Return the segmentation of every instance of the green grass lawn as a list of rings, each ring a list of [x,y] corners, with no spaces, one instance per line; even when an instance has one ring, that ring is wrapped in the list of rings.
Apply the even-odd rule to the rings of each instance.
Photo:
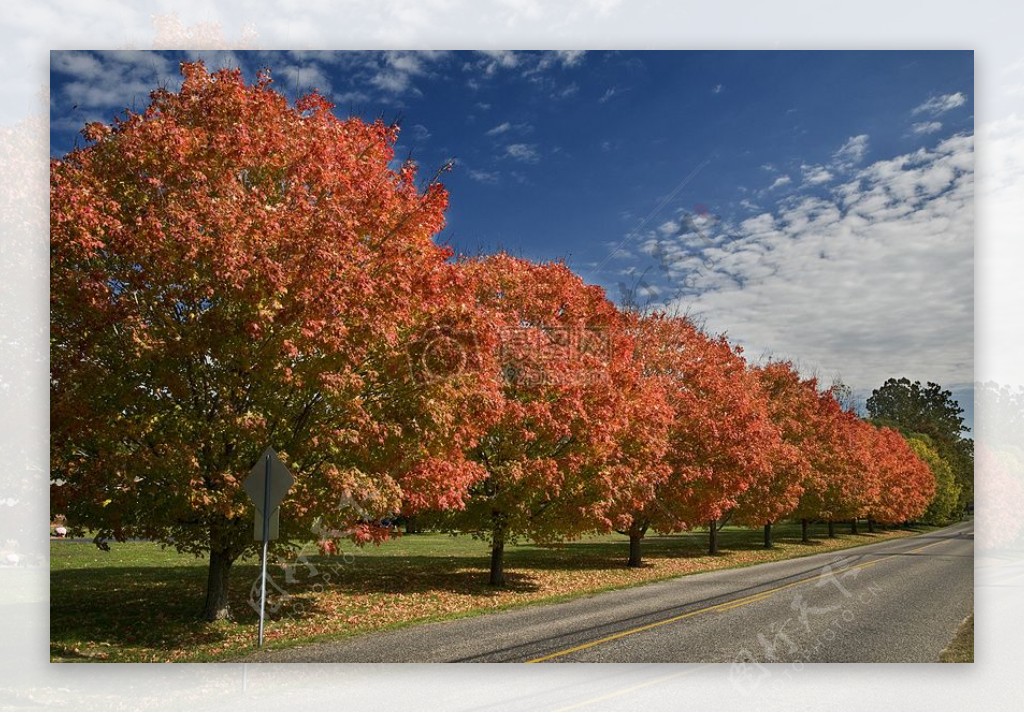
[[[401,537],[379,546],[354,547],[332,556],[321,555],[309,544],[289,572],[272,561],[268,571],[279,588],[269,587],[266,646],[279,647],[324,638],[334,638],[418,622],[462,616],[543,601],[550,601],[687,574],[802,556],[913,534],[905,530],[849,535],[847,526],[837,526],[838,538],[825,539],[823,525],[814,527],[811,544],[801,544],[798,523],[775,526],[775,549],[764,550],[761,531],[727,527],[719,534],[720,555],[707,556],[707,532],[647,537],[644,542],[645,567],[625,567],[629,539],[617,534],[597,536],[558,546],[540,546],[527,543],[506,547],[506,588],[487,587],[488,545],[472,538],[429,533]],[[253,650],[258,615],[249,601],[260,570],[255,557],[237,562],[231,572],[232,621],[208,623],[197,620],[205,593],[206,561],[146,542],[112,543],[110,552],[99,551],[93,544],[53,540],[51,544],[51,660],[56,661],[203,661],[237,657]]]

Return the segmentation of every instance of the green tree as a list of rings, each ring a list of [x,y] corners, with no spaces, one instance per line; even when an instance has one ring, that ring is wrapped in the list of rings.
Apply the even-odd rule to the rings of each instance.
[[[917,456],[927,464],[935,479],[935,494],[922,518],[924,522],[935,524],[944,524],[955,518],[958,511],[959,498],[961,489],[954,476],[952,468],[938,453],[931,445],[931,440],[928,436],[920,435],[906,440]]]
[[[967,430],[962,417],[963,410],[950,391],[933,382],[922,385],[920,381],[911,382],[907,377],[888,379],[880,388],[874,389],[866,404],[869,417],[878,425],[898,428],[907,437],[926,435],[936,452],[951,468],[959,493],[954,515],[959,516],[973,500],[973,474],[974,468],[973,441],[964,435]]]
[[[874,389],[867,401],[867,412],[872,419],[908,432],[924,434],[937,441],[954,441],[959,439],[965,428],[962,416],[963,410],[953,398],[951,392],[932,382],[923,387],[919,381],[911,382],[907,377],[897,379],[889,378],[880,388]]]

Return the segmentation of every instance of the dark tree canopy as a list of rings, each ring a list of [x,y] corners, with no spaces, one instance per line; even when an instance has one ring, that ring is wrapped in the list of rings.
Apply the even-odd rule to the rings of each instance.
[[[873,391],[866,404],[869,416],[876,424],[896,427],[906,436],[928,436],[939,456],[952,468],[959,491],[957,511],[962,512],[973,499],[973,440],[964,436],[966,429],[962,416],[963,410],[950,391],[931,381],[924,386],[918,381],[911,382],[907,377],[890,378],[879,388]]]
[[[953,398],[951,392],[932,382],[923,387],[919,381],[911,382],[907,377],[896,379],[890,378],[880,388],[873,390],[867,401],[868,414],[873,420],[896,426],[905,432],[921,433],[937,440],[958,440],[961,433],[966,430],[962,416],[963,410]]]

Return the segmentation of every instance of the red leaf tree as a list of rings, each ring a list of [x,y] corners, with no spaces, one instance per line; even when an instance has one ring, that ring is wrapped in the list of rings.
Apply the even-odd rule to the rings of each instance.
[[[721,518],[738,506],[738,498],[757,480],[771,474],[770,454],[778,447],[779,433],[771,420],[757,380],[744,361],[738,348],[732,347],[724,337],[708,337],[686,318],[654,313],[642,319],[638,339],[638,351],[646,378],[656,381],[670,413],[664,462],[669,467],[665,476],[653,469],[649,487],[654,496],[636,502],[631,513],[630,532],[641,537],[650,528],[667,533],[709,525],[710,550],[717,553],[717,535]]]
[[[453,278],[447,252],[431,239],[442,226],[447,197],[440,184],[418,188],[413,164],[391,170],[396,128],[335,117],[328,102],[314,93],[290,107],[265,75],[250,87],[235,70],[208,74],[201,64],[184,64],[181,91],[156,90],[147,109],[83,131],[90,144],[51,163],[51,355],[52,507],[78,526],[96,529],[102,538],[148,537],[210,558],[205,618],[227,617],[229,567],[252,543],[252,508],[240,486],[251,465],[268,443],[280,451],[298,479],[281,513],[283,536],[308,538],[314,523],[364,539],[382,536],[372,520],[398,510],[402,495],[400,479],[466,436],[425,398],[401,401],[411,387],[405,345],[422,323],[417,311],[444,293]]]
[[[667,461],[668,440],[675,413],[669,402],[671,379],[653,370],[647,349],[650,340],[657,336],[653,329],[654,320],[632,312],[624,312],[622,317],[633,340],[632,358],[620,364],[623,425],[617,432],[614,452],[601,476],[603,488],[595,503],[596,529],[600,531],[614,530],[629,537],[628,567],[642,566],[642,542],[656,515],[659,495],[673,471]]]
[[[481,315],[478,337],[474,341],[487,354],[475,360],[496,387],[489,390],[481,383],[489,414],[485,431],[466,454],[484,473],[465,493],[464,506],[439,514],[443,528],[470,533],[489,542],[491,551],[490,584],[497,586],[505,584],[504,545],[524,536],[542,542],[571,538],[593,528],[607,480],[601,479],[616,448],[616,435],[626,422],[618,365],[629,360],[629,340],[621,322],[621,316],[599,287],[586,285],[562,263],[538,265],[502,254],[485,259],[464,261],[459,265],[473,285],[474,302]]]
[[[864,427],[868,425],[851,412],[843,410],[831,389],[817,394],[817,403],[813,413],[811,438],[802,449],[810,464],[803,485],[803,494],[791,516],[802,520],[803,541],[808,541],[808,525],[811,520],[823,519],[829,522],[829,537],[834,535],[835,520],[851,519],[861,516],[870,501],[874,481],[871,444],[865,441]]]
[[[923,515],[935,494],[935,477],[926,462],[920,458],[904,437],[895,429],[884,427],[877,430],[874,455],[877,460],[879,484],[876,496],[870,506],[871,517],[882,523],[892,524],[911,521]]]
[[[803,380],[790,362],[774,361],[753,370],[759,381],[771,420],[779,431],[780,437],[769,454],[770,472],[763,477],[754,480],[740,496],[732,515],[737,523],[753,527],[764,527],[765,547],[772,547],[772,526],[779,519],[796,510],[810,475],[811,463],[819,446],[816,419],[818,415],[818,394],[815,380]]]

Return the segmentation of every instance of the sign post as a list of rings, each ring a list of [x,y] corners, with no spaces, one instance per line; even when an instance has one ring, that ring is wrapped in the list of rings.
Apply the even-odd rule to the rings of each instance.
[[[267,559],[270,536],[269,529],[269,507],[271,479],[270,474],[270,454],[268,451],[264,456],[264,497],[262,501],[262,542],[260,603],[258,637],[258,647],[262,647],[264,636],[265,606],[266,598]]]
[[[278,537],[279,506],[283,498],[294,482],[294,478],[272,448],[268,448],[253,467],[243,486],[256,506],[254,529],[254,538],[262,542],[259,625],[258,636],[258,646],[262,647],[264,636],[265,608],[267,583],[267,564],[269,541]]]

